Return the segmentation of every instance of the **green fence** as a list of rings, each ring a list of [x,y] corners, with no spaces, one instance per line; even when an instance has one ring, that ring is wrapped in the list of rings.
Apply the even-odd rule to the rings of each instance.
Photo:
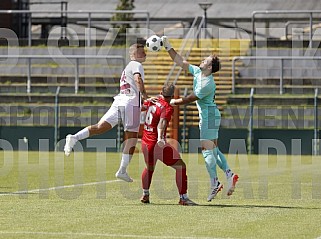
[[[0,139],[8,141],[11,145],[13,150],[19,150],[17,149],[34,151],[43,150],[47,150],[54,151],[54,127],[36,127],[14,126],[0,126]],[[43,147],[39,147],[40,140],[46,141],[48,142],[43,142]],[[0,145],[3,149],[4,145]]]
[[[18,150],[20,149],[34,151],[38,151],[47,150],[54,151],[54,127],[36,127],[14,126],[0,126],[0,138],[9,142],[13,150]],[[98,139],[96,144],[100,144],[104,143],[109,145],[103,150],[109,152],[117,152],[117,127],[115,127],[107,133],[91,137],[90,140],[84,140],[80,141],[82,147],[84,151],[97,151],[95,143],[93,140]],[[58,139],[58,144],[57,146],[59,151],[63,151],[64,141],[66,135],[75,133],[82,129],[81,127],[60,127],[58,131],[59,138]],[[0,145],[1,148],[5,147],[4,145]],[[108,141],[102,141],[103,139]]]
[[[235,129],[221,128],[219,132],[219,138],[218,142],[220,150],[224,153],[229,153],[231,148],[233,152],[235,148],[240,149],[238,152],[241,153],[247,153],[247,143],[248,131],[245,129]],[[189,139],[199,140],[199,134],[200,136],[199,128],[194,126],[195,127],[189,127],[188,130]],[[188,148],[188,152],[192,153],[201,152],[201,148],[199,146],[197,151],[196,149],[198,148],[193,145],[191,148],[191,141]],[[196,144],[197,142],[193,143]]]
[[[252,145],[254,154],[260,154],[264,153],[273,154],[290,154],[312,155],[314,132],[313,130],[291,129],[253,129],[253,138]],[[224,153],[248,153],[249,144],[248,139],[249,133],[247,129],[235,129],[221,128],[219,132],[219,137],[218,142],[220,150]],[[199,136],[199,131],[198,127],[190,127],[188,130],[189,139],[197,139]],[[189,152],[193,153],[197,152],[195,149],[197,147],[193,147],[188,149]],[[202,151],[198,148],[198,153]]]
[[[273,154],[293,154],[312,155],[314,131],[312,130],[266,129],[253,129],[253,140],[252,145],[254,154],[260,154],[264,153]],[[0,148],[3,149],[11,148],[16,151],[20,149],[34,151],[48,150],[52,151],[55,150],[54,143],[54,127],[36,127],[14,126],[0,126],[0,139],[5,140],[0,143]],[[220,148],[223,153],[248,153],[248,129],[235,129],[221,128],[219,132],[219,138],[218,142]],[[117,127],[114,128],[108,132],[101,135],[95,136],[89,139],[80,141],[83,151],[97,151],[118,152],[118,140]],[[196,126],[187,128],[189,142],[185,148],[185,152],[194,153],[201,152],[199,141],[199,130]],[[73,134],[83,128],[79,127],[60,127],[58,131],[58,150],[62,152],[64,144],[64,140],[67,134]],[[6,141],[9,143],[4,143]]]
[[[254,154],[260,154],[264,153],[273,154],[287,154],[308,155],[312,154],[314,131],[312,130],[298,130],[292,129],[294,130],[286,129],[254,129],[253,132],[253,138]]]

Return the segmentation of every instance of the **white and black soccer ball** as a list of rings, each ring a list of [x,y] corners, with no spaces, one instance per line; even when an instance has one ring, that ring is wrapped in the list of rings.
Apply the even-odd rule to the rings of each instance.
[[[156,35],[153,35],[147,39],[146,42],[146,47],[147,47],[149,51],[156,52],[160,51],[160,50],[163,45],[162,39]]]

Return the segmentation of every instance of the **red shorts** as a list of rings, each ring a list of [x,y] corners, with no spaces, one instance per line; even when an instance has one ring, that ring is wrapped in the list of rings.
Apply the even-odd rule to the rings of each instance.
[[[153,166],[155,166],[157,160],[161,160],[165,165],[170,166],[174,165],[177,161],[181,159],[179,152],[169,144],[167,144],[163,147],[158,147],[157,143],[153,144],[146,144],[142,141],[142,150],[143,152],[146,165]]]

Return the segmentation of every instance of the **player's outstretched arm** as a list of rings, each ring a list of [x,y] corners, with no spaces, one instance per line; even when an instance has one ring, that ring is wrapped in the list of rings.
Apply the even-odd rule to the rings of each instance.
[[[171,58],[174,62],[185,70],[188,70],[189,63],[182,58],[183,57],[179,55],[171,45],[167,36],[163,36],[162,39],[164,46],[165,49],[169,54]]]
[[[171,99],[170,104],[173,106],[177,105],[181,105],[188,104],[195,101],[199,99],[194,93],[191,93],[191,94],[185,97],[176,99]]]

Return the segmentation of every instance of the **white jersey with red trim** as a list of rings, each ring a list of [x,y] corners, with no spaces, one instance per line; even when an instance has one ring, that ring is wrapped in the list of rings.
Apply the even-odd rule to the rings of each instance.
[[[114,97],[115,99],[123,101],[125,103],[129,103],[136,106],[140,106],[141,100],[141,95],[139,89],[138,89],[134,79],[134,75],[138,73],[140,74],[143,81],[144,81],[144,71],[143,67],[141,63],[136,61],[130,61],[123,71],[120,80],[120,93],[116,96]]]

